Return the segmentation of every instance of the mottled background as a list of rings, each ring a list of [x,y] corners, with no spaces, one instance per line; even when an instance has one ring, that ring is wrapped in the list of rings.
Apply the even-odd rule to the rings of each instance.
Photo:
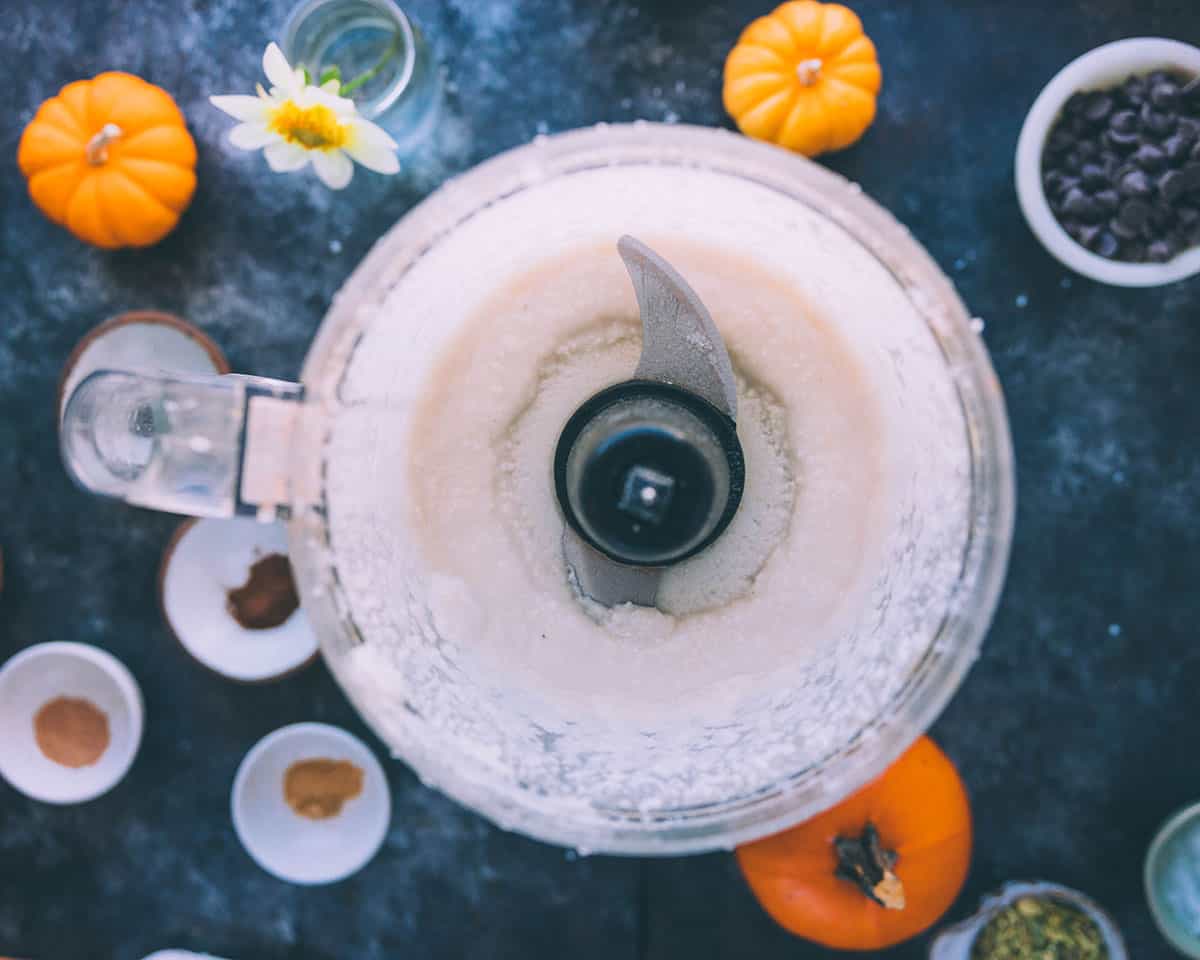
[[[147,696],[148,732],[134,772],[107,797],[75,809],[37,805],[0,783],[0,952],[52,960],[132,960],[169,945],[239,958],[647,958],[824,957],[824,952],[781,933],[754,904],[728,855],[657,861],[579,857],[503,832],[420,785],[401,764],[389,764],[396,811],[385,849],[361,875],[329,889],[291,888],[262,873],[239,848],[228,819],[228,790],[239,758],[261,735],[287,722],[312,719],[342,724],[373,741],[321,666],[277,686],[242,688],[207,675],[169,640],[156,608],[155,571],[175,520],[86,497],[68,482],[57,457],[53,393],[69,349],[90,326],[116,312],[140,306],[178,311],[210,332],[240,371],[293,378],[331,296],[375,239],[443,179],[540,132],[636,118],[722,125],[719,66],[741,26],[771,7],[769,0],[447,0],[414,0],[410,5],[450,72],[449,112],[435,136],[394,180],[361,173],[345,195],[331,195],[308,176],[271,176],[260,156],[236,152],[221,140],[229,121],[206,104],[207,94],[250,89],[262,49],[284,20],[288,0],[0,0],[0,61],[5,65],[0,134],[0,530],[6,569],[0,604],[0,659],[41,640],[81,640],[108,647],[131,667]],[[1012,154],[1021,119],[1041,86],[1063,63],[1099,43],[1140,34],[1200,41],[1200,7],[1192,0],[854,1],[881,53],[886,80],[878,121],[859,146],[828,161],[892,210],[934,254],[978,316],[1008,398],[1019,466],[1019,512],[1008,586],[981,660],[934,730],[970,784],[979,833],[971,880],[949,919],[966,915],[982,894],[1015,877],[1052,879],[1089,891],[1114,913],[1138,959],[1168,956],[1143,901],[1140,860],[1158,822],[1199,793],[1200,543],[1200,316],[1197,281],[1153,291],[1114,291],[1068,274],[1037,246],[1020,217],[1012,185]],[[199,192],[178,230],[153,250],[112,254],[85,248],[32,210],[14,161],[18,135],[39,102],[69,81],[113,67],[137,72],[177,96],[200,146]],[[923,958],[923,939],[888,956]]]

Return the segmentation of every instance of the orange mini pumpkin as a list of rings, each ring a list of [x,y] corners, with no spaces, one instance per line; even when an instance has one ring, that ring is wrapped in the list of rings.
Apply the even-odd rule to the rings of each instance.
[[[919,934],[939,919],[954,901],[966,878],[972,846],[971,816],[966,790],[953,764],[929,737],[922,737],[883,775],[834,808],[780,834],[738,848],[738,862],[755,896],[773,919],[790,932],[833,948],[864,951],[884,949]]]
[[[152,245],[173,229],[190,202],[195,188],[196,147],[175,100],[160,88],[128,73],[109,72],[64,86],[57,96],[44,101],[21,137],[17,161],[27,180],[31,198],[49,219],[65,227],[83,241],[105,248]]]
[[[857,141],[875,119],[877,97],[882,79],[874,44],[864,33],[860,18],[845,6],[813,0],[793,0],[749,24],[725,61],[724,104],[742,132],[753,138],[769,141],[809,156],[843,148]]]

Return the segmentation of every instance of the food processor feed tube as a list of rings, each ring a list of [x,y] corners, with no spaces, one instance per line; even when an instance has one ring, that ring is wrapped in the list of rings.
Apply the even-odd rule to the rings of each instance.
[[[385,235],[335,298],[306,360],[301,386],[247,378],[188,378],[143,371],[95,373],[68,400],[61,431],[65,461],[83,486],[129,502],[198,515],[286,516],[299,593],[333,675],[383,740],[426,781],[506,827],[579,848],[631,853],[683,853],[731,845],[812,816],[881,772],[939,713],[975,656],[1001,586],[1012,521],[1012,459],[1001,395],[980,341],[947,279],[907,232],[863,194],[819,166],[717,131],[649,125],[562,134],[503,155],[444,186]]]

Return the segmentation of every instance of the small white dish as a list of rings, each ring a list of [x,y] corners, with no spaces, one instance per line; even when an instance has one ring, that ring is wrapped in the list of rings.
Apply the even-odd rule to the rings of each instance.
[[[138,310],[124,313],[109,319],[90,330],[73,349],[60,375],[59,396],[60,416],[75,389],[87,376],[101,369],[159,371],[175,373],[225,374],[230,372],[229,364],[219,347],[200,329],[182,318],[160,311]]]
[[[1017,882],[1007,884],[997,893],[985,898],[974,915],[938,934],[930,945],[929,960],[970,960],[975,939],[986,925],[1001,909],[1024,897],[1044,897],[1056,899],[1081,911],[1096,924],[1104,940],[1109,960],[1129,960],[1123,939],[1116,925],[1104,910],[1092,899],[1072,889],[1057,884],[1042,882]]]
[[[145,960],[223,960],[220,958],[206,954],[201,954],[180,950],[171,949],[158,951],[142,959]]]
[[[275,730],[257,743],[245,756],[235,776],[232,793],[232,814],[235,830],[245,850],[263,869],[282,880],[301,885],[329,884],[345,879],[366,865],[382,845],[390,823],[391,800],[388,782],[374,753],[360,740],[343,729],[320,723],[298,723]],[[347,802],[339,815],[325,820],[313,820],[295,813],[284,799],[284,774],[293,763],[318,758],[350,761],[364,771],[363,793]]]
[[[249,518],[187,520],[180,526],[165,550],[160,571],[160,602],[167,624],[184,649],[198,662],[228,679],[254,684],[283,678],[315,661],[319,643],[302,607],[298,607],[281,625],[264,629],[249,629],[240,625],[227,610],[227,591],[244,586],[254,563],[271,554],[288,555],[286,528],[281,524],[264,524]]]
[[[1132,287],[1157,286],[1181,280],[1200,272],[1200,246],[1193,246],[1166,263],[1127,263],[1103,258],[1077,243],[1056,220],[1044,192],[1041,173],[1044,144],[1066,101],[1076,92],[1112,87],[1131,75],[1171,68],[1200,74],[1200,48],[1164,38],[1132,38],[1099,46],[1068,64],[1046,85],[1028,113],[1017,144],[1015,167],[1016,187],[1020,205],[1028,224],[1045,248],[1062,263],[1082,275],[1109,285]]]
[[[120,662],[103,650],[80,643],[52,642],[29,647],[15,655],[0,668],[0,775],[19,791],[36,800],[54,804],[73,804],[92,800],[114,787],[127,774],[137,754],[143,732],[144,708],[140,691],[132,675]],[[110,740],[104,754],[92,765],[72,769],[46,757],[35,740],[34,717],[45,704],[59,697],[81,698],[90,702],[107,716]]]
[[[1200,803],[1195,803],[1177,812],[1162,825],[1151,844],[1144,865],[1144,885],[1153,918],[1160,931],[1175,950],[1189,958],[1200,958],[1200,938],[1197,934],[1197,917],[1194,911],[1195,887],[1188,891],[1192,896],[1181,896],[1182,903],[1173,902],[1172,887],[1180,892],[1195,883],[1194,876],[1187,864],[1196,857],[1200,819]],[[1173,866],[1172,860],[1185,862],[1182,868]]]

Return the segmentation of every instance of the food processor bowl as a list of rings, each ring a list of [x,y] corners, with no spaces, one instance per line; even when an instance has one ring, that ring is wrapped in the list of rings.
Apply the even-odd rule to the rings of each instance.
[[[976,658],[1002,589],[1014,515],[1013,455],[1001,390],[977,331],[948,279],[906,229],[853,184],[813,162],[723,131],[639,122],[540,137],[446,183],[384,235],[336,296],[303,367],[305,396],[292,445],[291,555],[306,610],[321,640],[326,661],[351,700],[392,751],[430,785],[507,829],[590,853],[677,855],[731,847],[798,823],[837,802],[882,772],[939,715]],[[353,371],[373,361],[361,349],[374,324],[395,324],[412,353],[434,355],[451,334],[436,319],[460,314],[466,296],[517,271],[536,246],[567,245],[615,229],[623,203],[659,204],[649,184],[666,169],[686,185],[691,177],[729,193],[729,204],[696,195],[661,199],[663,222],[719,245],[722,234],[737,230],[746,249],[784,270],[792,244],[852,244],[870,261],[871,282],[887,297],[906,299],[925,326],[878,350],[880,364],[893,364],[898,399],[920,420],[922,401],[936,406],[940,433],[922,438],[918,423],[911,440],[947,448],[945,475],[936,483],[917,466],[909,479],[911,508],[898,529],[893,569],[878,583],[857,630],[879,641],[903,633],[914,654],[878,689],[861,689],[833,659],[813,668],[803,686],[777,690],[727,723],[690,731],[615,732],[608,752],[602,734],[580,729],[569,716],[552,724],[532,706],[512,703],[467,667],[427,609],[427,586],[410,555],[380,556],[377,546],[340,542],[346,512],[376,513],[405,498],[403,476],[384,502],[346,504],[333,492],[339,471],[377,469],[372,447],[399,442],[420,384],[402,376],[375,395],[357,388]],[[542,222],[521,199],[542,191],[548,199],[567,182],[596,184],[597,209]],[[803,756],[787,747],[796,724],[825,712],[839,719],[836,735],[810,741]],[[388,563],[392,590],[366,597],[353,588],[355,568]],[[903,366],[909,347],[939,367],[950,388],[924,399],[919,367]],[[348,453],[339,438],[342,423],[366,420],[369,442]],[[848,642],[849,659],[874,655],[855,633]],[[400,624],[398,635],[382,641],[379,624],[389,618]],[[814,212],[821,220],[820,237],[803,228]]]

